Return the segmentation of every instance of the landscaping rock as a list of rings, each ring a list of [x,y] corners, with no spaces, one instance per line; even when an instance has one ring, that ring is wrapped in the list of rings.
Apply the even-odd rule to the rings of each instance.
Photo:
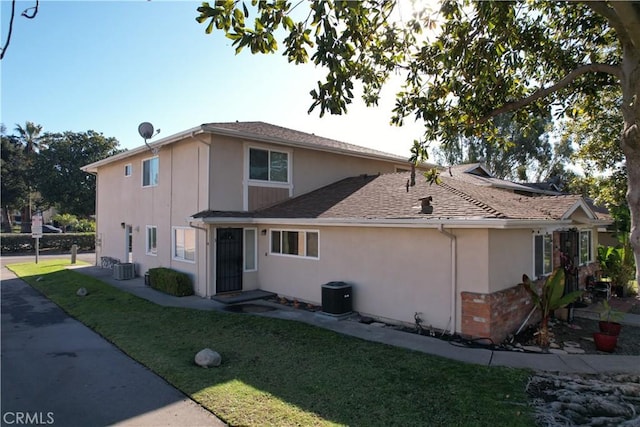
[[[221,358],[220,354],[208,348],[205,348],[197,353],[195,356],[195,363],[200,366],[206,368],[211,367],[215,367],[220,366],[221,362]]]
[[[527,388],[527,392],[533,400],[535,415],[539,425],[629,426],[640,426],[640,375],[559,375],[548,373],[540,373],[531,378]]]
[[[88,295],[88,292],[86,288],[82,287],[77,290],[76,295],[79,296],[83,297]]]

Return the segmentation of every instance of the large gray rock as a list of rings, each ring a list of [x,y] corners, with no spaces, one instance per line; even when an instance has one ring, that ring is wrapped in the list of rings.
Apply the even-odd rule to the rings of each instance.
[[[197,353],[195,356],[195,363],[200,366],[205,368],[212,367],[218,367],[221,363],[221,358],[220,354],[208,348],[205,348]]]

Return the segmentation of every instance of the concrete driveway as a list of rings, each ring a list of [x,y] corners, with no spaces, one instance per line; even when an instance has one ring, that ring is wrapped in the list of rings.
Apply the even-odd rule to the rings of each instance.
[[[1,391],[2,425],[39,424],[43,425],[86,426],[120,425],[127,426],[221,426],[226,425],[148,369],[132,359],[81,323],[71,318],[57,306],[3,267],[6,263],[32,261],[33,257],[17,259],[2,258],[1,279]]]

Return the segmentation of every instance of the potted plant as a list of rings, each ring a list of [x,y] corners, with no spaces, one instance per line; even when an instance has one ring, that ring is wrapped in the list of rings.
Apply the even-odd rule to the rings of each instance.
[[[613,352],[617,344],[618,335],[612,335],[608,333],[600,332],[594,332],[593,337],[596,348],[599,351],[609,352],[609,353]]]
[[[601,303],[599,327],[601,333],[602,332],[611,335],[619,335],[621,328],[621,324],[618,322],[624,317],[624,313],[620,311],[613,309],[608,302],[605,300]]]
[[[564,295],[565,281],[564,269],[558,267],[552,274],[547,277],[541,289],[540,293],[538,293],[535,285],[531,281],[527,275],[523,275],[523,284],[531,296],[535,307],[540,310],[542,317],[538,330],[537,341],[538,345],[546,350],[549,346],[549,337],[548,322],[551,314],[555,310],[563,307],[577,300],[582,295],[582,291],[575,291],[568,294]]]

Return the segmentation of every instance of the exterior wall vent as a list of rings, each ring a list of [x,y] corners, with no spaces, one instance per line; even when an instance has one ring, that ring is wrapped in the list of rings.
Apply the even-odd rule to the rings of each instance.
[[[433,213],[433,206],[431,205],[432,197],[433,196],[428,196],[423,198],[419,199],[421,202],[421,212],[424,214],[429,214]]]

